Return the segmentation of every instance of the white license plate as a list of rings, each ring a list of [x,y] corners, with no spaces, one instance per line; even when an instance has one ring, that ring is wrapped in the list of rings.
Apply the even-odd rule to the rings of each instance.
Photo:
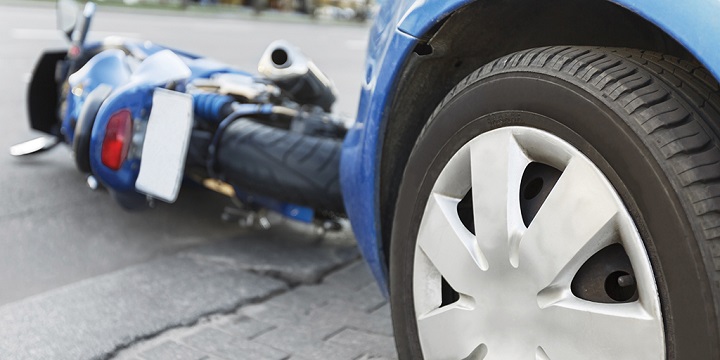
[[[190,95],[158,88],[154,91],[152,107],[147,126],[141,157],[139,174],[135,186],[137,191],[169,203],[175,202],[181,185],[193,122],[193,112],[192,99]]]

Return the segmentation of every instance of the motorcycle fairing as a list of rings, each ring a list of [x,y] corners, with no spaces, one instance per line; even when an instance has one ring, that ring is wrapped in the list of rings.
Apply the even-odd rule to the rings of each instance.
[[[125,60],[126,56],[122,50],[116,49],[109,49],[101,52],[90,59],[83,67],[68,78],[68,90],[66,102],[66,107],[63,117],[61,132],[67,143],[72,144],[74,139],[75,130],[76,124],[81,112],[82,105],[86,100],[88,95],[100,85],[103,84],[116,88],[128,82],[130,78],[130,70]]]

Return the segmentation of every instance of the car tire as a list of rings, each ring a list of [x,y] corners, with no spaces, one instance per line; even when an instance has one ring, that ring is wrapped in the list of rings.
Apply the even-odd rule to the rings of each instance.
[[[581,47],[551,47],[523,51],[495,60],[467,76],[444,99],[421,132],[404,171],[395,208],[389,256],[391,308],[397,348],[401,359],[720,359],[719,321],[720,297],[720,156],[719,141],[720,101],[718,82],[700,65],[665,55],[637,50]]]

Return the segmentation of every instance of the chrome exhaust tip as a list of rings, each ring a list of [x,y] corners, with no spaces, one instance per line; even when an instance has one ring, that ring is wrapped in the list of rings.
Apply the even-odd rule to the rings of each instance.
[[[302,52],[299,48],[284,40],[276,40],[270,44],[261,57],[258,67],[258,71],[263,75],[273,80],[280,80],[288,77],[301,76],[305,74],[309,71],[308,64],[310,61]]]
[[[262,56],[258,65],[258,72],[274,82],[282,89],[291,95],[295,101],[301,104],[310,104],[319,106],[329,112],[336,99],[336,91],[333,83],[310,59],[305,56],[299,48],[284,40],[277,40],[270,44]]]

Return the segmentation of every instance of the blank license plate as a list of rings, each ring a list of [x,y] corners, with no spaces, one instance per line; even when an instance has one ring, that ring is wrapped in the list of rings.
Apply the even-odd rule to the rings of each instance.
[[[137,191],[172,204],[177,198],[182,180],[184,169],[193,123],[193,116],[192,97],[186,94],[158,88],[154,91],[152,107],[146,131],[141,157],[139,174],[135,186]]]

